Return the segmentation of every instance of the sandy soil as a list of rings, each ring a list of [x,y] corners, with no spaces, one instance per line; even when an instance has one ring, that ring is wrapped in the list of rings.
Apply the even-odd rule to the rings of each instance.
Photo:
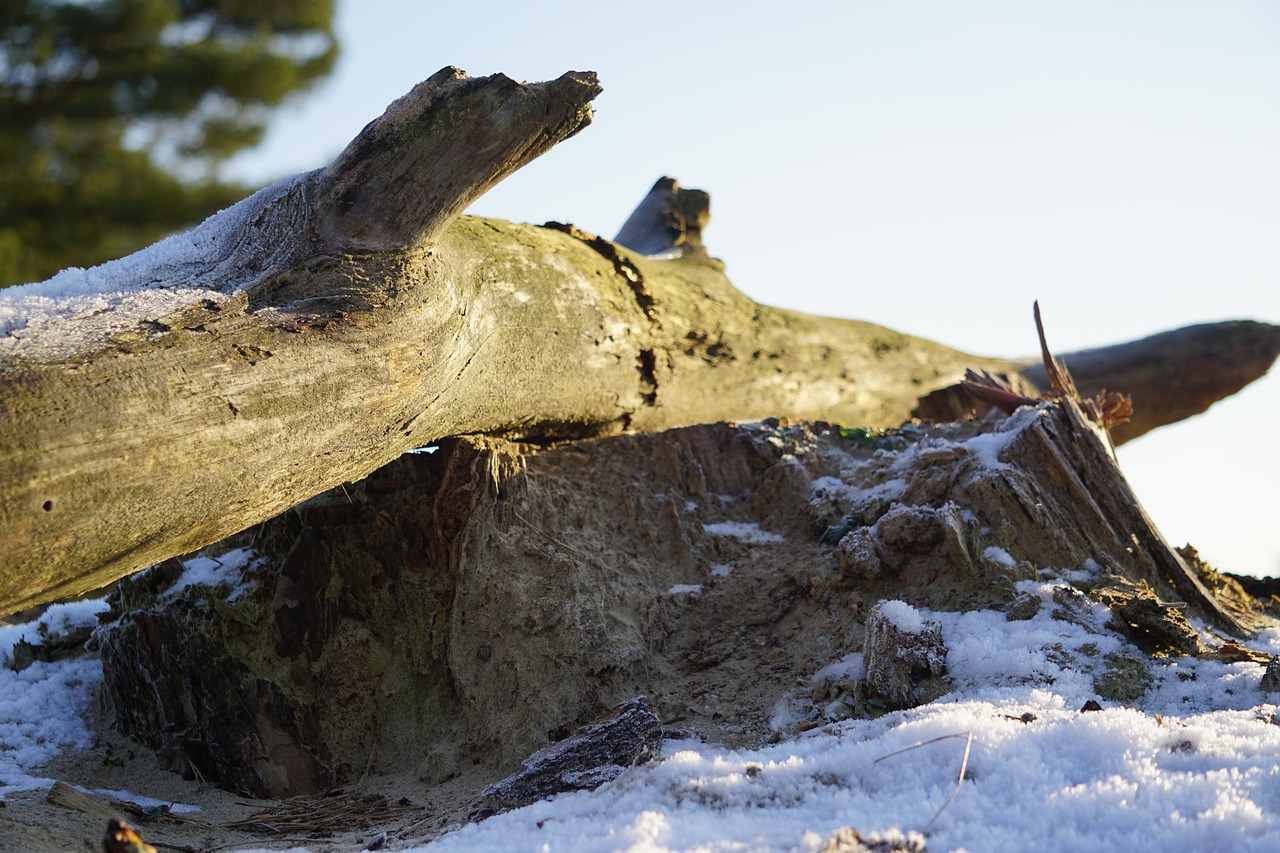
[[[278,800],[250,800],[161,768],[148,748],[110,731],[109,720],[94,720],[97,742],[91,749],[67,751],[40,771],[46,776],[84,789],[121,791],[201,808],[195,813],[144,818],[133,809],[115,808],[117,815],[140,827],[146,841],[161,851],[229,851],[249,849],[287,849],[303,845],[316,853],[362,850],[382,833],[386,833],[386,850],[420,844],[466,822],[481,804],[479,791],[494,778],[479,769],[431,787],[420,782],[411,773],[369,777],[342,790],[343,796],[298,798],[290,801],[299,813],[310,806],[313,828],[273,832],[263,827],[230,827],[282,803]],[[27,853],[63,853],[100,850],[106,823],[105,817],[49,803],[46,790],[11,795],[0,810],[0,850]],[[392,816],[361,817],[367,808],[344,814],[343,806],[357,796],[381,795]],[[96,795],[105,808],[112,808],[112,797]]]

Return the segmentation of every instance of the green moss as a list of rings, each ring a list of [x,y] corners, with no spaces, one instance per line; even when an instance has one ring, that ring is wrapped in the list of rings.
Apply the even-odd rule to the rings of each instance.
[[[1135,655],[1124,653],[1112,653],[1104,657],[1106,669],[1094,678],[1094,691],[1102,698],[1130,705],[1139,700],[1154,685],[1154,678],[1150,671],[1146,660]]]
[[[1050,662],[1060,667],[1069,669],[1077,667],[1077,658],[1060,643],[1056,643],[1051,645],[1043,647],[1047,658]]]

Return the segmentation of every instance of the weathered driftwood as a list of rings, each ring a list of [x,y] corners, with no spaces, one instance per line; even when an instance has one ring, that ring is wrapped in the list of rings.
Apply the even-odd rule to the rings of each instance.
[[[328,488],[359,479],[414,446],[468,433],[544,442],[723,420],[780,416],[872,425],[898,424],[911,413],[920,395],[955,382],[966,367],[1015,372],[1024,363],[974,357],[868,323],[815,317],[757,305],[735,289],[696,239],[706,220],[706,196],[661,183],[619,237],[679,259],[654,261],[568,227],[544,228],[454,216],[493,183],[588,124],[598,86],[590,73],[570,73],[553,82],[525,86],[501,76],[473,79],[447,68],[416,88],[365,129],[331,167],[277,183],[184,236],[103,268],[0,294],[0,430],[0,612],[86,590],[242,530]],[[1194,411],[1267,370],[1280,333],[1270,326],[1223,327],[1223,335],[1268,341],[1238,366],[1242,376],[1174,412]],[[1148,404],[1127,382],[1125,349],[1099,373]],[[52,313],[23,315],[35,304],[70,281],[82,294],[54,299]]]
[[[663,738],[662,723],[656,711],[646,697],[640,696],[621,703],[571,735],[542,749],[523,761],[521,770],[484,788],[483,796],[495,805],[504,808],[520,807],[568,791],[593,789],[617,777],[628,767],[656,757],[660,751]]]
[[[669,726],[727,745],[758,745],[774,735],[769,721],[777,704],[820,669],[853,651],[871,652],[866,684],[813,683],[812,713],[798,718],[799,727],[819,723],[842,696],[852,713],[872,714],[946,693],[937,650],[897,667],[882,657],[894,642],[867,649],[868,614],[885,598],[936,610],[1007,609],[1009,618],[1028,618],[1051,602],[1017,592],[1015,582],[1059,578],[1054,598],[1070,620],[1094,620],[1097,600],[1110,604],[1117,624],[1090,624],[1091,631],[1117,631],[1142,648],[1177,654],[1204,652],[1195,636],[1184,638],[1187,615],[1237,634],[1261,625],[1256,605],[1232,583],[1171,550],[1137,505],[1101,435],[1069,400],[1021,410],[1009,419],[941,425],[874,437],[825,425],[718,424],[581,442],[521,457],[516,446],[490,439],[449,440],[434,454],[406,454],[360,483],[334,490],[226,544],[253,547],[260,556],[242,585],[187,589],[178,601],[150,589],[149,574],[123,582],[119,595],[130,613],[100,637],[105,679],[122,730],[154,746],[168,764],[234,790],[277,796],[319,790],[366,773],[415,771],[435,783],[477,763],[498,780],[512,772],[521,760],[638,692],[650,697]],[[1119,676],[1096,689],[1107,702],[1132,695]]]
[[[1090,398],[1106,390],[1123,392],[1132,398],[1134,411],[1128,422],[1111,429],[1112,442],[1118,446],[1151,430],[1204,412],[1215,402],[1234,393],[1260,377],[1280,353],[1280,333],[1275,326],[1252,321],[1233,321],[1191,326],[1116,345],[1061,355],[1082,395]],[[941,421],[985,413],[991,408],[954,385],[923,396],[915,412],[918,417]],[[1041,363],[1021,365],[1013,378],[1031,393],[1048,393],[1052,387]]]

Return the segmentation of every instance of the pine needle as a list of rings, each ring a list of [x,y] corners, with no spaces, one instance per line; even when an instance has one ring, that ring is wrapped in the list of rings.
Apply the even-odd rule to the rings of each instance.
[[[971,730],[970,732],[945,735],[928,740],[918,742],[902,749],[892,752],[874,760],[873,764],[910,751],[948,739],[965,738],[965,746],[961,762],[956,786],[949,797],[939,808],[923,828],[922,833],[927,834],[935,822],[958,795],[964,781],[971,749],[973,734]]]

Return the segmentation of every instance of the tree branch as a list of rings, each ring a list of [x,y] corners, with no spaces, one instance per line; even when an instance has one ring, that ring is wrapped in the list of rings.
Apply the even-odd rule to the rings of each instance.
[[[590,101],[602,91],[593,72],[569,72],[555,81],[530,85],[518,83],[500,74],[475,80],[453,66],[440,71],[395,102],[352,141],[333,164],[315,177],[313,205],[319,213],[317,230],[326,243],[339,250],[384,251],[428,245],[466,207],[503,178],[588,125],[592,115]]]

